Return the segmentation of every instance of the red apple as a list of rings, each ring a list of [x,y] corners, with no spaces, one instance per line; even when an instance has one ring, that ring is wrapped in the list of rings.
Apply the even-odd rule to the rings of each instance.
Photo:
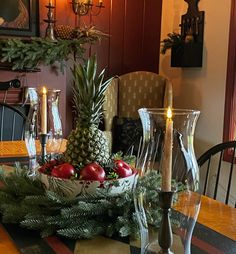
[[[103,182],[105,179],[105,172],[103,168],[98,164],[94,162],[95,163],[91,163],[82,168],[80,172],[80,179],[85,180],[93,180]]]
[[[51,174],[52,176],[66,179],[70,179],[71,177],[75,175],[75,170],[73,166],[71,164],[67,163],[62,163],[64,164],[58,165],[58,166],[53,168],[51,172]]]
[[[46,175],[46,172],[45,172],[47,168],[44,164],[43,166],[42,166],[38,169],[40,173],[45,173]]]
[[[61,175],[61,174],[57,167],[56,167],[54,168],[53,168],[50,175],[54,177],[61,178],[62,178]]]
[[[46,174],[49,174],[50,176],[51,172],[52,169],[60,164],[60,161],[56,160],[52,160],[48,162],[43,165],[39,168],[39,172]]]
[[[47,163],[43,165],[39,168],[39,172],[42,173],[50,175],[51,171],[53,167],[50,166],[49,163]]]
[[[47,163],[51,168],[52,168],[60,164],[60,161],[56,160],[52,160]]]
[[[115,167],[114,171],[118,174],[120,178],[128,177],[128,176],[132,175],[133,172],[131,167],[126,163],[122,160],[116,160],[114,161],[115,163]]]

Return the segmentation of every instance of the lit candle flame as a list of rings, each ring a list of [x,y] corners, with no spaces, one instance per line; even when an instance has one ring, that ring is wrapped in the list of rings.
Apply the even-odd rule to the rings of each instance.
[[[170,119],[172,118],[172,111],[170,107],[168,107],[167,112],[167,118]]]
[[[43,86],[42,89],[42,94],[47,94],[47,90],[45,86]]]

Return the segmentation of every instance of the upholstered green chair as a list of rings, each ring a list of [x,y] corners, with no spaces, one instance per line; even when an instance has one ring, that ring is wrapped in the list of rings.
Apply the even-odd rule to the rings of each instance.
[[[138,109],[143,107],[154,108],[160,108],[170,106],[172,107],[172,85],[170,81],[166,78],[158,74],[150,72],[142,71],[137,71],[122,75],[113,79],[113,80],[106,92],[106,99],[104,105],[104,121],[105,129],[106,133],[110,140],[114,139],[114,119],[116,119],[115,123],[116,122],[122,122],[127,121],[123,119],[128,119],[130,125],[131,119],[139,119]]]

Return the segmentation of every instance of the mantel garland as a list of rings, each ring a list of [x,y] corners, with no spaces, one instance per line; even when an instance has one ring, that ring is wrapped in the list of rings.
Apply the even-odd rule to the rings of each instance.
[[[0,172],[0,180],[3,184],[0,188],[0,211],[3,223],[15,223],[19,224],[23,227],[40,231],[42,237],[46,237],[53,234],[57,234],[72,239],[91,238],[97,235],[105,235],[110,236],[118,234],[122,237],[131,235],[137,238],[139,233],[137,220],[134,207],[132,191],[128,191],[116,196],[109,196],[106,192],[102,192],[95,196],[79,196],[75,198],[63,197],[54,192],[45,190],[39,179],[32,179],[27,176],[27,170],[20,167],[16,167],[14,172],[6,175],[2,169]],[[149,177],[143,180],[140,184],[140,188],[146,188],[148,194],[147,196],[150,201],[157,200],[157,190],[160,186],[161,178],[158,173],[152,173]],[[151,217],[153,218],[157,227],[161,218],[159,209],[155,209],[155,211],[151,211]],[[176,184],[177,190],[180,191],[184,189],[183,184]]]
[[[37,37],[32,38],[29,40],[25,40],[17,38],[0,39],[0,59],[2,63],[6,62],[12,64],[12,70],[16,70],[33,69],[37,67],[41,64],[48,65],[52,65],[59,62],[60,70],[63,72],[65,65],[65,61],[72,57],[79,58],[81,59],[86,50],[85,45],[88,44],[93,44],[98,41],[103,37],[107,37],[107,35],[98,30],[93,27],[85,27],[78,31],[74,30],[74,36],[70,38],[57,39],[57,41],[52,41],[48,39]]]

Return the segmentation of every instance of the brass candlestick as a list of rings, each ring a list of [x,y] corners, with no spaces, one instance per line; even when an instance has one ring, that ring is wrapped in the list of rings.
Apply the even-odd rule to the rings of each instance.
[[[158,241],[161,248],[161,251],[158,253],[161,254],[174,254],[174,253],[170,251],[170,249],[173,243],[173,235],[171,226],[170,219],[169,215],[172,202],[174,193],[173,191],[167,192],[160,191],[159,194],[160,207],[162,208],[162,218],[158,236]]]
[[[52,41],[56,41],[56,39],[54,35],[54,25],[56,21],[54,18],[54,14],[55,6],[52,5],[50,1],[48,5],[46,5],[46,8],[48,8],[47,19],[44,19],[44,23],[45,22],[48,24],[46,29],[45,38],[46,38]]]
[[[46,146],[48,138],[48,134],[42,134],[41,132],[40,136],[41,152],[41,161],[43,165],[46,161],[47,155]]]

